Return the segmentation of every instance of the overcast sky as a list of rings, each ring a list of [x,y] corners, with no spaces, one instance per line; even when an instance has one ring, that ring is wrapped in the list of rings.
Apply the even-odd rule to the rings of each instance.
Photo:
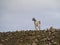
[[[60,0],[0,0],[0,31],[9,31],[22,30],[29,30],[34,29],[34,25],[32,19],[34,16],[36,19],[41,21],[41,29],[45,29],[51,27],[52,26],[56,28],[60,28]]]

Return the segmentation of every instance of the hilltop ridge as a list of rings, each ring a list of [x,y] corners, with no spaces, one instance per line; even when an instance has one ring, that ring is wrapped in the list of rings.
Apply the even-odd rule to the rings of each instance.
[[[0,45],[56,45],[60,44],[60,29],[56,29],[50,28],[51,29],[43,30],[31,30],[27,31],[29,30],[25,31],[21,31],[9,32],[0,32]]]

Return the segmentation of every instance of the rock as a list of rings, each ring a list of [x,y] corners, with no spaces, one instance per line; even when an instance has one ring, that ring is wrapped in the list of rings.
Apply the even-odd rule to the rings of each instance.
[[[49,32],[49,36],[50,35],[53,33]]]
[[[54,45],[57,45],[57,42],[54,42]]]
[[[51,45],[53,44],[49,42],[49,45]]]
[[[35,39],[35,42],[38,42],[38,39]]]
[[[45,44],[48,45],[50,44]]]
[[[1,40],[3,42],[6,40]]]
[[[32,44],[33,45],[37,45],[34,40]]]
[[[32,45],[38,45],[36,43],[32,43]]]
[[[27,43],[27,45],[32,45],[28,43]]]
[[[0,45],[3,45],[1,42]]]

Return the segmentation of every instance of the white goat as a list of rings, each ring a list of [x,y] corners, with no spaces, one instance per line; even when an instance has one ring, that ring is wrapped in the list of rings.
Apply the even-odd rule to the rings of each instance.
[[[34,21],[35,28],[36,30],[40,30],[40,26],[41,22],[36,20],[35,18],[32,18],[32,21]]]

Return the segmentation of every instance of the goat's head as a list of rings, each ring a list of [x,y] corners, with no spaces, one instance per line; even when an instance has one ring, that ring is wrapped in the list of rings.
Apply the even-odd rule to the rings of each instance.
[[[36,19],[34,18],[32,18],[32,21],[36,21]]]

